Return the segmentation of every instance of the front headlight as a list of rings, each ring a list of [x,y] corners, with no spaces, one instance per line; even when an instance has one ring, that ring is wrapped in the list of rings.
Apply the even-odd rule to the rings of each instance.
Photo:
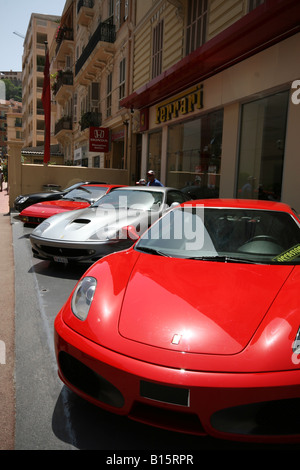
[[[91,304],[92,304],[93,299],[97,283],[96,279],[92,277],[84,277],[78,284],[76,288],[72,297],[71,306],[73,314],[78,318],[83,321],[87,318]]]
[[[293,341],[292,347],[293,353],[300,354],[300,328],[299,328],[296,335],[294,342]]]
[[[32,234],[39,236],[41,236],[44,231],[50,226],[50,223],[46,221],[44,221],[36,227],[33,231]]]
[[[27,201],[29,197],[28,196],[24,196],[19,199],[17,197],[17,201],[19,204],[23,204],[26,200]]]
[[[292,356],[291,356],[293,364],[298,365],[300,364],[299,353],[300,355],[300,328],[299,328],[296,335],[295,339],[292,345]]]

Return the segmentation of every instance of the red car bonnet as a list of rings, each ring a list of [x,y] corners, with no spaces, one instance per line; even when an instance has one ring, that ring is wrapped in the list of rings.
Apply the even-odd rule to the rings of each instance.
[[[155,256],[141,255],[134,268],[127,287],[120,317],[119,331],[122,336],[131,340],[157,347],[194,353],[211,354],[237,354],[247,345],[291,271],[291,266],[280,267],[276,266],[254,265],[174,259]]]
[[[63,319],[70,327],[89,339],[106,347],[119,350],[120,344],[129,339],[132,345],[147,345],[165,350],[216,355],[234,355],[243,350],[259,326],[279,291],[293,269],[291,266],[251,265],[229,263],[198,261],[160,257],[129,250],[129,252],[117,253],[95,263],[86,274],[95,277],[98,281],[97,288],[87,321],[82,322],[73,315],[70,308],[70,298],[63,310]],[[131,349],[127,343],[127,352]]]
[[[35,204],[23,210],[20,214],[20,216],[35,217],[43,217],[47,218],[58,213],[78,209],[82,209],[90,206],[90,203],[87,202],[62,200],[58,200],[54,201],[49,201]]]

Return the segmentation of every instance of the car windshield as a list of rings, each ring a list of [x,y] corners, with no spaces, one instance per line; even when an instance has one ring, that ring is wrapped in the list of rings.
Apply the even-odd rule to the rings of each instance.
[[[158,211],[163,202],[164,193],[159,191],[127,190],[116,190],[112,191],[103,198],[95,203],[92,207],[119,209],[131,209],[147,211]]]
[[[284,212],[261,210],[226,208],[211,208],[184,206],[169,212],[149,229],[140,239],[134,248],[140,251],[171,257],[190,258],[198,260],[207,260],[211,261],[278,264],[300,264],[300,228],[298,223],[292,215]]]
[[[83,200],[84,201],[93,202],[97,200],[103,196],[106,192],[108,188],[107,187],[87,186],[82,186],[77,188],[76,188],[64,195],[62,199],[66,200],[77,201]]]

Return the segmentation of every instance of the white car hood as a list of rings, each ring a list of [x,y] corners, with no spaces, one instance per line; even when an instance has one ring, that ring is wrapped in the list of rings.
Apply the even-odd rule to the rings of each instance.
[[[95,208],[91,208],[63,213],[49,218],[47,221],[50,225],[40,235],[37,229],[31,234],[44,239],[74,241],[84,241],[89,239],[96,234],[95,241],[105,239],[102,235],[107,230],[119,229],[125,226],[141,224],[145,225],[145,231],[148,227],[148,219],[149,215],[148,211],[139,211],[128,209],[124,209],[116,210]],[[157,218],[160,216],[157,211]]]

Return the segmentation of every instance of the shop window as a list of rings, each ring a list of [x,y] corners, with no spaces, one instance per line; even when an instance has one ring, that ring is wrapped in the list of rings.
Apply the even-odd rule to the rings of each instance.
[[[93,167],[96,168],[100,168],[100,156],[98,155],[94,157],[93,158]]]
[[[280,201],[281,194],[285,140],[287,116],[289,93],[286,91],[242,105],[241,132],[239,155],[239,164],[236,197],[240,198],[255,199],[264,199]]]
[[[148,148],[148,160],[147,171],[152,169],[155,173],[157,179],[160,180],[161,158],[162,132],[160,131],[156,132],[154,132],[150,134],[149,133]]]
[[[113,142],[112,147],[112,168],[117,169],[126,169],[126,163],[124,157],[124,141],[122,138],[121,140],[117,140]]]
[[[206,42],[207,18],[207,0],[189,0],[188,2],[186,35],[186,55],[188,55]]]
[[[218,197],[219,193],[221,157],[222,145],[223,110],[219,110],[196,119],[171,126],[169,126],[168,133],[167,160],[167,185],[181,189],[188,193],[194,198]]]

